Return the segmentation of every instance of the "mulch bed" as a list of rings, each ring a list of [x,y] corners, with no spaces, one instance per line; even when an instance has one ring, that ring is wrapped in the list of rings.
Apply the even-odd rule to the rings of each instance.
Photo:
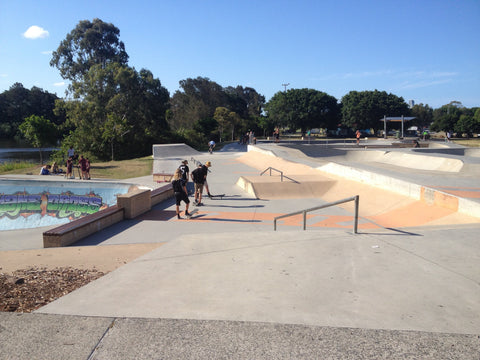
[[[18,270],[11,275],[5,274],[0,272],[0,311],[5,312],[21,312],[26,313],[31,312],[43,306],[104,275],[105,274],[94,269],[92,270],[77,269],[70,267],[63,267],[48,270],[45,268],[33,268]]]

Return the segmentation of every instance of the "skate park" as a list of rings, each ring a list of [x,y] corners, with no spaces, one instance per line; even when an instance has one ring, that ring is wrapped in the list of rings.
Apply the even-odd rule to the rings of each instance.
[[[166,147],[153,172],[166,172],[188,158],[191,171],[195,162],[212,161],[208,182],[213,194],[226,194],[222,199],[205,199],[205,205],[192,220],[176,220],[173,200],[165,201],[139,217],[119,223],[75,243],[74,248],[99,247],[103,248],[155,244],[155,248],[91,283],[27,315],[0,314],[6,346],[1,352],[17,352],[39,342],[39,329],[54,342],[37,347],[57,358],[114,358],[125,358],[136,354],[178,357],[196,353],[199,357],[264,358],[339,358],[347,356],[373,358],[388,351],[392,358],[406,357],[415,347],[422,358],[475,358],[480,350],[480,272],[479,217],[478,153],[455,147],[419,149],[369,149],[369,142],[360,148],[298,144],[260,143],[247,149],[235,144],[211,155],[187,149]],[[359,194],[360,202],[358,233],[352,233],[353,203],[347,203],[312,212],[307,215],[307,231],[302,230],[301,216],[280,220],[278,230],[273,232],[273,219],[278,216],[345,198]],[[21,251],[41,251],[41,233],[36,229],[9,231],[9,245],[2,246],[2,253]],[[154,186],[152,177],[128,180],[143,186]],[[278,173],[259,175],[269,167],[281,171],[286,179],[282,182]],[[76,336],[75,346],[64,346],[72,336]],[[29,339],[21,345],[13,340],[16,336]]]

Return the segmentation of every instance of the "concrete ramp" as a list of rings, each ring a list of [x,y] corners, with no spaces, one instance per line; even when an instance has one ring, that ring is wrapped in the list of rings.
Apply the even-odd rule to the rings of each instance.
[[[185,157],[199,154],[199,152],[191,147],[183,143],[179,143],[177,144],[167,144],[153,145],[153,158],[158,159],[176,157]]]
[[[259,176],[242,176],[237,180],[237,185],[243,189],[248,193],[259,199],[279,199],[320,198],[328,192],[334,185],[336,181],[326,178],[319,179],[315,180],[310,177],[293,176],[295,179],[288,179],[281,181],[279,177]]]
[[[190,161],[191,157],[200,154],[200,152],[187,145],[183,143],[176,144],[165,144],[153,145],[153,157],[154,161],[153,168],[153,174],[173,174],[178,167],[184,159]]]

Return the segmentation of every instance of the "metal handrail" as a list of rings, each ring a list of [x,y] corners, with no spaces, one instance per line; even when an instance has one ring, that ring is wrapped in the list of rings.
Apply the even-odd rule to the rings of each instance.
[[[278,230],[277,229],[277,220],[280,219],[296,215],[303,214],[303,230],[306,230],[306,216],[307,212],[321,209],[341,204],[347,202],[351,201],[355,201],[355,211],[354,224],[353,233],[356,234],[358,229],[358,221],[359,199],[359,195],[357,195],[352,197],[329,203],[319,206],[283,215],[275,217],[274,220],[274,231]]]
[[[270,177],[272,174],[272,170],[279,172],[281,176],[281,180],[283,183],[283,172],[279,170],[272,167],[270,167],[266,169],[259,175],[261,176],[266,172],[269,170],[270,171],[269,173]]]

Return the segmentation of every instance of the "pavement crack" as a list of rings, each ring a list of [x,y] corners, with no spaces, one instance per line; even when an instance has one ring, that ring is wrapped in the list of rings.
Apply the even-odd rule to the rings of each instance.
[[[102,336],[97,343],[87,359],[88,360],[93,360],[95,355],[96,354],[104,339],[106,338],[110,331],[112,329],[116,322],[117,318],[114,318],[103,334]]]

